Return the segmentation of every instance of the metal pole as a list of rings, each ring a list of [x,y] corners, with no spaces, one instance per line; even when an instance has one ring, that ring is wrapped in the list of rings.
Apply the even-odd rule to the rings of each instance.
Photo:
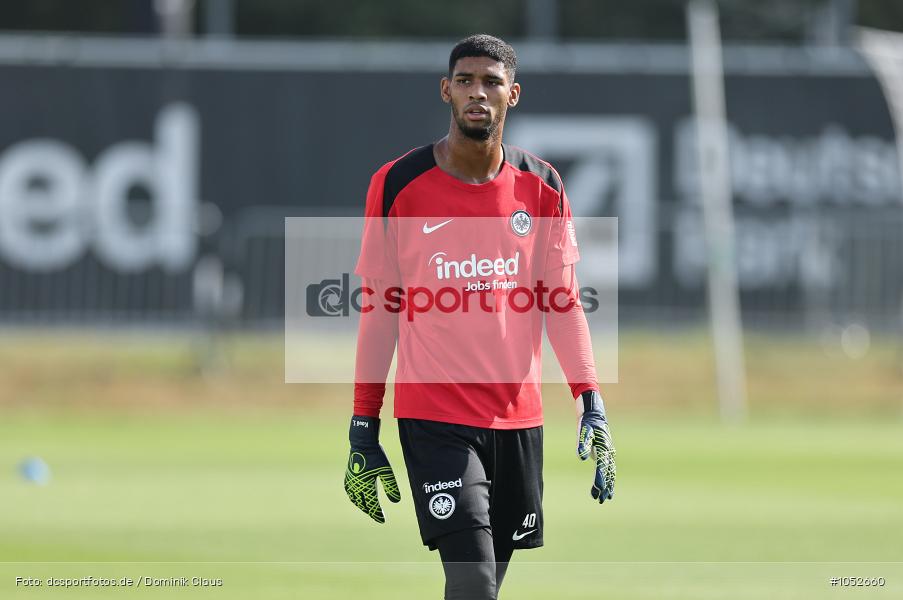
[[[556,39],[558,35],[558,4],[557,0],[528,0],[527,7],[527,34],[529,38],[536,39],[546,40],[550,41]]]
[[[856,38],[856,46],[874,72],[886,100],[894,127],[899,165],[899,173],[903,178],[903,33],[869,28],[859,28]],[[903,296],[900,300],[901,322],[903,324]],[[903,370],[903,358],[899,363]]]
[[[849,43],[851,38],[851,27],[855,20],[857,8],[857,0],[831,0],[831,9],[833,13],[832,23],[834,27],[833,37],[834,45],[845,45]]]
[[[728,150],[728,142],[720,32],[716,5],[711,0],[693,0],[688,6],[687,16],[692,60],[693,97],[696,116],[698,159],[708,262],[708,293],[710,318],[714,347],[719,401],[722,418],[731,423],[745,420],[747,408],[745,372],[734,242],[735,238]]]
[[[235,11],[234,0],[205,0],[204,9],[204,32],[206,36],[231,37],[234,35],[234,17]]]
[[[195,0],[154,0],[154,7],[160,23],[160,30],[163,37],[169,39],[184,39],[193,35],[194,23],[193,9],[195,4]]]

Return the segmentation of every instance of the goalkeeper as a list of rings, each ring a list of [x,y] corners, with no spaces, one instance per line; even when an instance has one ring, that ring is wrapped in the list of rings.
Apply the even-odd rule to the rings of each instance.
[[[461,41],[450,53],[448,75],[440,80],[440,95],[452,112],[448,134],[439,141],[413,150],[379,169],[372,177],[366,201],[364,235],[356,271],[363,279],[368,306],[362,310],[357,347],[353,412],[345,490],[353,503],[379,524],[385,521],[376,480],[390,501],[399,502],[401,495],[389,460],[379,443],[380,415],[388,370],[397,345],[398,358],[394,410],[423,545],[440,553],[446,577],[445,600],[495,600],[514,550],[543,546],[542,409],[538,368],[543,328],[567,377],[577,413],[577,454],[582,460],[592,457],[595,469],[590,494],[600,504],[612,498],[615,479],[614,450],[597,382],[590,337],[574,269],[579,256],[569,202],[559,175],[547,162],[501,141],[506,113],[518,103],[521,88],[515,81],[515,51],[501,39],[480,34]],[[534,297],[533,310],[523,311],[511,304],[515,297],[553,290],[549,297]],[[468,294],[479,296],[481,311],[467,305]],[[418,294],[437,300],[433,306],[416,299]],[[524,285],[527,274],[536,278],[536,286]],[[487,306],[485,298],[496,299],[495,307]]]

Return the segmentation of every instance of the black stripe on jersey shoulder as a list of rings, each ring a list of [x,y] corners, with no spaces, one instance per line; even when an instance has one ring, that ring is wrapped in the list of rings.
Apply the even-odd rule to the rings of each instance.
[[[413,150],[400,158],[389,168],[385,178],[383,194],[383,217],[387,218],[398,194],[409,184],[420,175],[437,165],[433,154],[433,145],[431,144]]]
[[[537,157],[517,147],[503,144],[506,161],[519,170],[529,172],[539,177],[557,192],[561,195],[562,185],[560,179],[550,165]]]

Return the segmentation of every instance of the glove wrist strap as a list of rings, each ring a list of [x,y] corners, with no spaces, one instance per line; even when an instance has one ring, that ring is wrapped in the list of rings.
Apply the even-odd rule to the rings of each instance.
[[[380,419],[375,417],[352,415],[349,433],[349,440],[352,446],[361,447],[374,446],[378,446],[380,423]]]
[[[603,401],[598,391],[592,390],[582,392],[581,397],[583,408],[583,414],[594,413],[601,415],[602,418],[605,419],[605,410]]]

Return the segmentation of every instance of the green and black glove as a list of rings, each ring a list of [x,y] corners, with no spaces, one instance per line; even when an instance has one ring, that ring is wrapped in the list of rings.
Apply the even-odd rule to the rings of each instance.
[[[604,406],[600,394],[595,391],[587,391],[576,399],[578,422],[578,431],[577,454],[581,460],[586,460],[592,452],[595,459],[595,474],[591,494],[600,504],[612,499],[616,475],[615,451],[605,414]]]
[[[350,452],[344,483],[345,490],[352,503],[378,523],[385,523],[385,517],[379,502],[376,481],[381,478],[385,494],[394,503],[400,502],[400,493],[397,482],[384,450],[378,442],[380,423],[379,418],[353,415],[349,432]]]

